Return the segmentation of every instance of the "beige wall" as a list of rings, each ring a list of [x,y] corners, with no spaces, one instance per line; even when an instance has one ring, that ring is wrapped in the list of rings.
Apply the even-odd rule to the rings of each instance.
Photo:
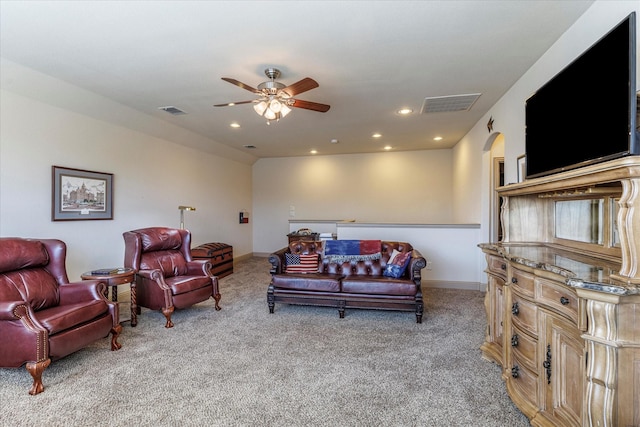
[[[287,244],[286,235],[289,231],[288,219],[313,220],[353,219],[363,222],[418,223],[450,223],[452,219],[451,201],[453,190],[451,178],[451,150],[430,150],[409,152],[389,152],[373,154],[261,159],[253,165],[254,239],[254,252],[270,252]],[[295,218],[289,215],[291,205],[295,207]]]
[[[218,240],[233,245],[236,255],[252,253],[252,227],[238,224],[238,210],[251,210],[251,166],[211,155],[142,133],[95,119],[3,90],[0,95],[0,235],[39,238],[57,238],[66,242],[68,247],[67,269],[71,280],[79,280],[81,273],[88,270],[122,265],[124,253],[123,231],[149,226],[179,226],[178,205],[193,205],[198,209],[185,215],[186,228],[192,231],[194,245]],[[103,172],[113,173],[114,198],[113,202],[114,220],[51,222],[51,183],[52,165]]]

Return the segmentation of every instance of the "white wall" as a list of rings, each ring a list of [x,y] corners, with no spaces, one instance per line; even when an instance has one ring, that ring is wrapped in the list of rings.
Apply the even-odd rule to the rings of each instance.
[[[192,231],[192,246],[213,241],[224,242],[234,246],[234,257],[252,253],[252,224],[238,224],[238,210],[243,209],[252,210],[251,165],[219,157],[139,132],[105,122],[2,89],[0,96],[0,237],[58,238],[66,242],[68,248],[67,267],[70,280],[79,280],[82,272],[98,268],[122,266],[124,253],[123,231],[150,226],[179,227],[178,205],[193,205],[197,211],[185,213],[185,226]],[[69,221],[51,221],[52,165],[114,174],[113,220]],[[68,95],[72,96],[73,88],[68,86]]]
[[[485,290],[480,286],[481,280],[481,272],[475,262],[479,237],[479,224],[455,225],[448,224],[428,225],[394,225],[351,223],[339,223],[337,227],[338,239],[368,239],[409,242],[415,249],[419,250],[429,265],[421,271],[423,287],[445,287],[462,289]]]
[[[435,223],[450,223],[452,216],[451,150],[427,150],[408,152],[390,152],[361,155],[345,155],[285,158],[267,158],[258,160],[253,167],[254,238],[253,242],[254,252],[269,253],[286,245],[289,231],[289,219],[311,220],[334,219],[353,219],[364,222]],[[295,217],[289,217],[290,206],[295,206]]]

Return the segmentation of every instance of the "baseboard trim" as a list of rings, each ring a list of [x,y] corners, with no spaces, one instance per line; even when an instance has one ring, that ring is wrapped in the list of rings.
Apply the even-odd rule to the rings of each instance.
[[[254,252],[252,255],[252,256],[259,257],[268,257],[274,252],[266,253],[258,252]]]
[[[250,253],[247,254],[235,257],[234,258],[234,264],[237,262],[246,260],[251,258],[257,255]]]
[[[479,291],[486,292],[486,285],[478,282],[466,282],[450,281],[428,280],[422,280],[422,288],[439,288],[454,289],[471,290],[475,290]]]

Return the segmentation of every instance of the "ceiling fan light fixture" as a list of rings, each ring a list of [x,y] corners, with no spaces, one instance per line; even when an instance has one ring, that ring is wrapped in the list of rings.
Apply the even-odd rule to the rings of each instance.
[[[269,120],[273,120],[277,118],[278,116],[278,114],[273,111],[269,108],[268,107],[264,113],[264,117]]]
[[[287,115],[292,111],[289,107],[283,104],[280,113],[281,117],[285,117]]]
[[[279,100],[275,98],[270,101],[269,109],[275,113],[279,113],[281,110],[283,105],[282,103],[278,101]]]
[[[254,109],[258,115],[262,116],[264,115],[266,110],[267,110],[267,103],[264,101],[260,101],[254,105]]]
[[[290,113],[292,107],[321,112],[326,112],[330,109],[329,105],[295,99],[293,97],[299,94],[318,87],[318,83],[314,80],[308,77],[286,86],[282,83],[275,80],[280,77],[280,70],[273,68],[266,68],[265,73],[270,80],[259,84],[256,89],[235,79],[222,76],[222,80],[244,89],[258,95],[258,99],[222,104],[215,104],[214,107],[234,106],[232,105],[253,103],[253,107],[256,113],[267,120],[267,125],[273,120],[278,121]]]

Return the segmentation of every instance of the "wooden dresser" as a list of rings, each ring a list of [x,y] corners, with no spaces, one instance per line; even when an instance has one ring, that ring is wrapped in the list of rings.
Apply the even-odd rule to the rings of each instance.
[[[488,284],[485,302],[487,314],[486,338],[481,348],[484,357],[499,364],[510,397],[535,426],[599,426],[640,427],[640,233],[640,157],[634,156],[506,186],[497,189],[503,201],[502,207],[503,241],[478,245],[486,255]]]

